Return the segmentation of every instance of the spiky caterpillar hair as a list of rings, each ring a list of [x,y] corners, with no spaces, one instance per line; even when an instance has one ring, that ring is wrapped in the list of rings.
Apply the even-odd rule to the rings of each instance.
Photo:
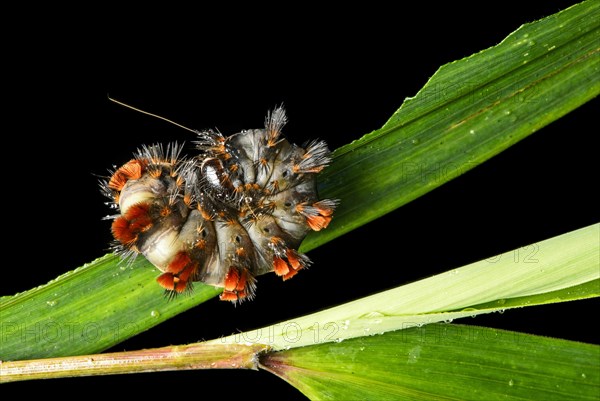
[[[110,198],[112,206],[119,212],[113,217],[112,232],[116,242],[115,250],[123,255],[143,255],[162,272],[156,280],[171,296],[191,289],[193,282],[197,281],[224,288],[221,299],[236,302],[255,296],[256,276],[273,271],[286,281],[311,263],[309,258],[296,250],[308,232],[327,228],[338,201],[317,199],[316,175],[331,162],[330,153],[324,141],[311,141],[304,148],[290,143],[282,135],[281,131],[287,120],[284,109],[279,106],[267,115],[264,128],[247,130],[226,137],[214,130],[197,132],[196,147],[200,154],[188,159],[180,157],[181,146],[177,144],[144,146],[134,154],[134,158],[117,169],[101,185],[103,193]]]

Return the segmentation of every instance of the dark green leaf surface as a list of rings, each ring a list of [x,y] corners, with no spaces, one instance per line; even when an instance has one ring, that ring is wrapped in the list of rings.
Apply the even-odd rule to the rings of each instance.
[[[415,97],[408,99],[383,127],[335,151],[335,161],[332,167],[324,171],[320,191],[326,197],[342,199],[330,228],[307,238],[302,245],[304,250],[311,249],[385,214],[409,202],[473,168],[594,97],[600,92],[600,2],[588,1],[534,23],[525,25],[510,35],[500,44],[470,57],[442,66]]]
[[[218,294],[221,290],[210,286],[197,285],[193,296],[182,296],[170,301],[163,296],[163,290],[154,282],[158,271],[143,258],[138,258],[133,264],[119,263],[119,258],[113,255],[107,255],[87,265],[68,273],[45,285],[17,295],[0,299],[0,319],[1,325],[0,360],[28,359],[87,354],[106,349]]]
[[[600,350],[599,346],[493,329],[451,324],[433,324],[384,334],[294,349],[268,354],[261,359],[263,367],[281,377],[296,387],[312,400],[486,400],[597,400],[600,393]]]

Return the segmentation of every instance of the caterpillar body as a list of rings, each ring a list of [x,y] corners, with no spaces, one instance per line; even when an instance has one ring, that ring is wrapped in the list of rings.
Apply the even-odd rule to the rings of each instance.
[[[144,146],[135,153],[134,158],[112,172],[110,177],[101,183],[102,190],[118,213],[114,215],[111,229],[115,240],[114,249],[124,257],[142,254],[160,271],[157,282],[171,295],[191,290],[194,281],[224,288],[220,299],[235,302],[253,298],[256,288],[256,276],[273,271],[285,281],[312,263],[308,257],[296,249],[310,230],[320,231],[328,226],[338,201],[329,199],[319,200],[317,195],[316,176],[332,161],[326,142],[314,140],[301,147],[287,141],[280,132],[287,121],[284,109],[279,106],[267,115],[264,128],[245,130],[227,137],[214,130],[197,131],[196,147],[200,154],[190,158],[182,157],[180,144]]]

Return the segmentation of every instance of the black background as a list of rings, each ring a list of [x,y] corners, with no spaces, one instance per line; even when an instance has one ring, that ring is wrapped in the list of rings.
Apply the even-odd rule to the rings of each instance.
[[[381,126],[406,98],[415,94],[439,66],[495,45],[521,24],[553,13],[574,3],[565,1],[545,5],[503,2],[485,9],[454,2],[450,5],[413,4],[410,9],[399,7],[361,9],[346,5],[334,10],[287,5],[288,10],[264,9],[153,9],[125,10],[107,5],[95,10],[36,10],[37,18],[23,18],[4,48],[3,110],[5,167],[5,256],[0,295],[9,295],[35,287],[106,253],[110,240],[109,223],[100,219],[109,212],[97,187],[97,175],[104,175],[109,167],[126,162],[140,144],[193,140],[189,132],[108,102],[107,95],[196,129],[217,128],[225,134],[262,126],[266,110],[284,102],[290,121],[283,132],[294,142],[323,137],[333,150]],[[594,192],[597,152],[590,139],[597,130],[597,101],[590,102],[472,171],[392,213],[310,252],[314,266],[285,283],[273,275],[260,277],[257,298],[238,307],[214,299],[111,349],[115,351],[188,343],[263,326],[365,296],[598,222],[598,199]],[[224,397],[273,394],[288,399],[301,396],[295,389],[266,372],[169,372],[14,384],[14,388],[53,390],[65,385],[94,385],[98,394],[109,395],[118,383],[121,394],[187,393],[208,386]],[[599,306],[596,300],[514,310],[459,322],[598,343],[598,330],[572,312],[576,307],[586,312]]]

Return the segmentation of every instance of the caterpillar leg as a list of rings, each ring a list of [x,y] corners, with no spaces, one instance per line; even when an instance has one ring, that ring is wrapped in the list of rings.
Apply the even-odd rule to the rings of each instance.
[[[285,251],[278,254],[276,253],[273,258],[273,265],[275,274],[283,278],[284,281],[289,279],[296,275],[298,271],[310,264],[310,261],[307,256],[288,247]]]
[[[314,203],[311,205],[304,203],[296,205],[296,210],[301,214],[305,216],[308,226],[315,231],[319,231],[327,227],[332,218],[333,212],[338,203],[334,200],[326,199]]]
[[[247,298],[251,299],[254,295],[255,285],[255,280],[251,273],[245,268],[238,268],[233,266],[229,268],[224,280],[224,290],[220,296],[220,299],[226,301],[238,302]]]
[[[166,290],[175,294],[183,293],[187,289],[191,288],[191,282],[193,281],[198,268],[198,263],[193,261],[188,253],[184,251],[180,251],[169,264],[166,271],[157,277],[158,284]]]

